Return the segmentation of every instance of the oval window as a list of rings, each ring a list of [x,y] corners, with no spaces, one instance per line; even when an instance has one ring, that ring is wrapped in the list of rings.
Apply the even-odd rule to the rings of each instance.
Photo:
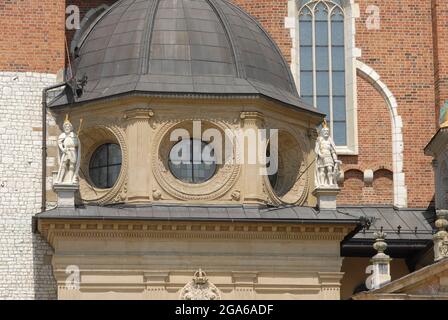
[[[107,143],[109,144],[104,144],[97,148],[92,155],[89,166],[89,175],[91,180],[95,187],[105,189],[113,187],[117,180],[120,173],[122,161],[122,155],[121,150],[119,145],[114,143]]]
[[[186,140],[182,140],[173,146],[170,153],[168,162],[171,173],[178,179],[187,183],[197,184],[205,182],[212,178],[216,171],[216,162],[214,156],[214,151],[211,145],[199,140],[187,139]]]

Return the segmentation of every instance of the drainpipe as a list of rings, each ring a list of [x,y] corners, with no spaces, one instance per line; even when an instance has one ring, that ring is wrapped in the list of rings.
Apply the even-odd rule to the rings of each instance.
[[[41,210],[43,213],[46,209],[46,180],[47,172],[46,168],[47,148],[47,95],[48,91],[53,90],[66,85],[68,83],[64,82],[65,83],[60,83],[55,85],[44,88],[42,94],[42,156],[41,154],[42,160],[42,181]]]

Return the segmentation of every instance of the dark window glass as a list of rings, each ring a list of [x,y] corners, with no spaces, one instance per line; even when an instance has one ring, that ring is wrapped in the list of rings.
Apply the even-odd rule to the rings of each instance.
[[[215,174],[216,168],[216,161],[206,162],[201,156],[205,154],[210,155],[210,159],[214,159],[214,151],[210,144],[197,140],[190,139],[188,140],[182,140],[173,146],[175,149],[177,159],[173,159],[169,158],[169,168],[172,174],[178,179],[184,182],[196,184],[202,183],[207,181]],[[199,150],[201,154],[196,154],[196,160],[194,157],[196,150]],[[200,148],[195,147],[195,142],[199,144]],[[190,153],[187,155],[183,155],[184,150],[185,151]]]
[[[121,169],[122,160],[122,156],[120,146],[117,144],[109,143],[102,145],[96,149],[91,158],[89,168],[89,175],[91,180],[95,187],[104,189],[113,187],[117,180]]]
[[[300,85],[301,83],[301,92],[302,96],[308,96],[313,95],[313,72],[303,71],[301,73]]]
[[[278,179],[278,169],[276,172],[268,176],[269,180],[270,183],[272,188],[275,189]],[[266,150],[266,158],[269,159],[270,159],[271,148],[269,143]],[[269,163],[268,166],[270,165]]]

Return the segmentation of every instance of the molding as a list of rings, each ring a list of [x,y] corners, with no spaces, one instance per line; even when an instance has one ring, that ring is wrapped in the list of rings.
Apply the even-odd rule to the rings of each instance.
[[[403,122],[401,117],[398,112],[398,106],[396,98],[388,88],[380,79],[380,77],[376,71],[361,61],[357,61],[357,69],[360,76],[371,84],[383,97],[389,108],[392,122],[392,141],[393,171],[394,180],[393,178],[394,188],[394,204],[396,207],[403,208],[407,207],[407,188],[405,183],[404,162],[404,142],[402,130],[403,128]]]
[[[56,238],[109,239],[123,239],[127,238],[150,239],[224,239],[243,239],[250,240],[254,239],[271,240],[321,240],[342,241],[348,233],[352,231],[355,226],[349,223],[335,226],[327,223],[320,224],[298,225],[265,223],[261,224],[249,223],[212,223],[208,222],[200,223],[160,222],[105,221],[101,220],[96,221],[92,220],[64,220],[40,219],[38,223],[38,229],[53,247]]]

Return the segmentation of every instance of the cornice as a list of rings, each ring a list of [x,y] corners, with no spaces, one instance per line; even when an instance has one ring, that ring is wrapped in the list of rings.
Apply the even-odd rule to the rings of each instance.
[[[39,230],[51,245],[55,244],[54,240],[58,238],[107,239],[133,239],[137,238],[146,239],[229,239],[254,240],[323,240],[342,241],[347,234],[353,229],[354,225],[347,223],[346,225],[316,224],[297,225],[287,224],[263,223],[188,222],[126,221],[108,221],[98,220],[80,221],[44,219],[39,221],[38,226]]]

